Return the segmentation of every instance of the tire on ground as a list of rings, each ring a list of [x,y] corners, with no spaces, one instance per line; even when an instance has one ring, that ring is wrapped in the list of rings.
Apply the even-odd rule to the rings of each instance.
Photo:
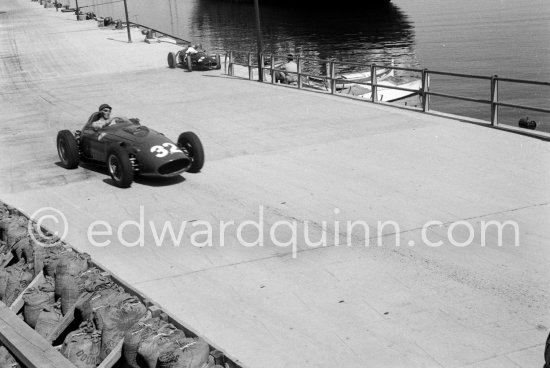
[[[62,164],[66,169],[73,169],[78,167],[79,161],[79,150],[77,142],[75,138],[72,133],[68,130],[63,130],[58,132],[57,139],[57,144],[58,154]]]
[[[169,68],[175,68],[177,63],[176,56],[173,52],[169,52],[167,58]]]
[[[120,188],[127,188],[131,186],[134,177],[134,173],[128,152],[124,148],[120,146],[113,146],[109,151],[107,157],[107,165],[109,173],[114,183],[114,185]]]
[[[192,164],[188,170],[188,172],[195,173],[199,172],[202,168],[204,164],[205,158],[204,150],[202,144],[200,140],[196,134],[192,132],[185,132],[179,135],[178,142],[179,146],[187,151],[192,160]]]

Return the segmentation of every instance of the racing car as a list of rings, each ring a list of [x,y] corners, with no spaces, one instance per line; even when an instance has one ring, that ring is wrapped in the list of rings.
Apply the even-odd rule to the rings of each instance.
[[[168,62],[168,66],[173,69],[179,66],[186,68],[190,71],[195,70],[204,70],[221,69],[221,63],[219,59],[216,55],[208,55],[204,50],[198,50],[198,52],[193,54],[186,53],[187,47],[175,53],[171,52],[170,51],[167,58]]]
[[[62,165],[67,169],[75,169],[81,161],[105,163],[115,186],[122,188],[130,187],[136,174],[147,176],[170,177],[176,176],[186,171],[193,173],[199,172],[203,167],[205,158],[202,143],[196,134],[192,132],[185,132],[179,135],[177,142],[173,142],[163,134],[140,124],[139,119],[130,119],[123,117],[113,117],[108,124],[102,128],[94,128],[92,123],[99,119],[99,112],[95,112],[88,120],[82,130],[77,130],[74,134],[68,130],[59,131],[57,137],[57,150]]]

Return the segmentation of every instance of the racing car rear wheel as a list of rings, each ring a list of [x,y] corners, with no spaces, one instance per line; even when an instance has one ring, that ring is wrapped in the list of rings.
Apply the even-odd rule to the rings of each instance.
[[[173,52],[169,52],[168,55],[167,59],[169,68],[175,68],[177,63],[176,56]]]
[[[66,169],[73,169],[77,167],[79,163],[79,150],[77,142],[75,138],[72,133],[68,130],[63,130],[58,132],[57,139],[57,144],[58,154],[62,164]]]
[[[199,172],[202,168],[204,164],[205,157],[203,148],[202,144],[200,140],[196,134],[192,132],[185,132],[179,135],[178,144],[180,148],[184,149],[192,160],[192,164],[188,170],[188,172],[195,173]]]
[[[115,145],[109,152],[107,158],[107,162],[108,170],[112,179],[114,182],[115,186],[122,188],[126,188],[130,187],[134,177],[134,173],[130,159],[127,151],[121,147]]]

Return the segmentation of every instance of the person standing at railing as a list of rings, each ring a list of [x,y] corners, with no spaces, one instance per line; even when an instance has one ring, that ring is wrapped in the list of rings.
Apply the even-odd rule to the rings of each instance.
[[[287,62],[281,65],[275,73],[274,75],[275,79],[275,82],[286,84],[291,84],[297,82],[297,74],[291,74],[293,73],[297,73],[298,70],[297,65],[294,61],[294,58],[292,54],[287,54]]]

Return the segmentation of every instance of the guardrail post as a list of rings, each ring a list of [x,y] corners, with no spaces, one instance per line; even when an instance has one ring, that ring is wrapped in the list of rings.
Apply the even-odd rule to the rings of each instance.
[[[330,61],[330,69],[329,67],[330,73],[330,87],[331,85],[330,91],[331,89],[331,94],[335,94],[336,90],[335,73],[335,63],[334,61]]]
[[[227,62],[227,58],[229,54],[226,50],[225,55],[223,66],[223,72],[226,74],[228,74],[228,70],[227,69],[228,65]]]
[[[132,41],[131,37],[130,24],[128,12],[127,1],[128,0],[124,0],[124,8],[125,16],[126,20],[127,30],[128,43],[131,43]]]
[[[233,51],[229,51],[229,60],[228,73],[230,76],[234,76],[234,72],[233,57]]]
[[[423,112],[429,111],[429,98],[430,100],[429,93],[429,73],[427,69],[423,69],[422,72],[422,108]]]
[[[328,82],[330,77],[330,62],[326,62],[325,68],[326,68],[325,74],[327,78],[324,79],[324,85],[327,91],[329,90],[328,86],[329,86]]]
[[[247,63],[249,75],[249,80],[253,80],[253,76],[252,61],[252,54],[250,51],[248,54]]]
[[[270,57],[270,67],[271,83],[274,84],[275,82],[275,75],[274,68],[275,58],[273,54]]]
[[[259,76],[259,80],[260,82],[264,82],[264,67],[263,69],[264,63],[264,57],[263,53],[260,53],[259,56],[260,58],[258,62],[259,64],[258,70]]]
[[[302,65],[301,59],[299,56],[297,59],[297,69],[298,89],[300,89],[302,88],[302,84],[301,67],[301,63]]]
[[[494,74],[491,78],[491,125],[494,126],[498,125],[498,76]]]
[[[376,68],[376,64],[372,64],[371,67],[371,100],[372,102],[376,102],[378,101],[377,90],[377,83]]]

